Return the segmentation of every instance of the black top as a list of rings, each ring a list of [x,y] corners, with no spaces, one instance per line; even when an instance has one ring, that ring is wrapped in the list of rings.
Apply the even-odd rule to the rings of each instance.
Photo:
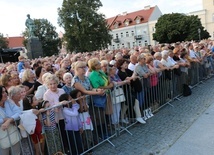
[[[41,84],[42,85],[39,81],[36,81],[34,85],[34,93],[38,88]]]

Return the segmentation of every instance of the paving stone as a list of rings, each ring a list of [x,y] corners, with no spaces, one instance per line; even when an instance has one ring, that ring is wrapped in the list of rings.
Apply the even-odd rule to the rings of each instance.
[[[107,142],[101,145],[94,149],[94,154],[97,155],[151,155],[161,155],[165,153],[176,141],[197,119],[214,101],[214,89],[213,85],[214,83],[214,79],[212,78],[200,85],[196,87],[192,90],[192,95],[187,97],[182,97],[180,101],[176,100],[170,103],[174,106],[166,105],[156,113],[154,117],[150,118],[145,125],[139,124],[134,125],[128,129],[133,135],[132,136],[126,132],[122,132],[120,136],[116,137],[111,140],[115,145],[115,147],[113,147]]]

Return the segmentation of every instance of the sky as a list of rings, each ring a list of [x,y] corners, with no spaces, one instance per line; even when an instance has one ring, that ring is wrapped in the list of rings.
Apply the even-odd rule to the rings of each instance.
[[[0,0],[0,7],[1,5],[0,14],[0,32],[5,36],[13,37],[14,36],[20,36],[25,29],[25,20],[27,19],[26,15],[29,13],[32,19],[40,19],[44,18],[51,22],[53,26],[57,27],[57,32],[63,31],[63,28],[60,28],[57,22],[58,15],[57,8],[61,7],[63,0]],[[157,5],[163,14],[168,13],[187,13],[195,11],[202,10],[202,0],[196,0],[192,1],[184,0],[101,0],[103,7],[100,8],[99,12],[103,13],[108,18],[115,16],[124,12],[132,12],[143,9],[147,5],[153,6]]]

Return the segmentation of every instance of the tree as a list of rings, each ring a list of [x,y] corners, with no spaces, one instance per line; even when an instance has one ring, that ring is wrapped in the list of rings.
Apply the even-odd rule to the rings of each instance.
[[[46,19],[34,19],[35,27],[35,36],[38,37],[41,42],[43,50],[44,56],[50,56],[56,54],[58,54],[59,49],[57,48],[61,47],[61,41],[56,31],[56,27],[55,27]],[[23,33],[23,35],[27,38],[29,37],[28,33],[27,28]],[[25,47],[27,44],[28,39],[25,39],[24,42]]]
[[[199,35],[198,29],[200,29],[200,34],[201,38],[200,39],[206,39],[210,37],[209,33],[206,31],[202,25],[198,16],[193,16],[195,15],[188,16],[184,14],[177,13],[173,13],[171,14],[166,14],[162,16],[158,19],[158,21],[155,26],[156,30],[156,31],[153,35],[154,40],[155,40],[161,43],[171,43],[175,42],[182,41],[199,40]]]
[[[71,51],[83,52],[86,51],[91,51],[107,47],[108,43],[110,43],[112,38],[108,31],[110,31],[107,25],[105,18],[106,17],[102,14],[97,13],[98,9],[102,6],[102,3],[98,0],[64,0],[61,8],[58,8],[58,14],[59,16],[58,21],[59,25],[63,27],[65,31],[64,38],[67,43],[67,49]]]
[[[0,33],[0,49],[4,48],[8,48],[8,42],[4,37],[2,33]]]

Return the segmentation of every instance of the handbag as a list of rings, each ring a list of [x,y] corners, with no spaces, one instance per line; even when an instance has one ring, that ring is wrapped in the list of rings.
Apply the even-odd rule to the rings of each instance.
[[[16,126],[12,124],[10,124],[7,130],[2,130],[1,126],[0,129],[0,146],[2,149],[6,149],[14,145],[18,142],[19,142],[20,138],[19,132]],[[0,115],[4,116],[2,117],[5,118],[5,116],[0,110]]]
[[[118,87],[114,88],[114,90],[112,91],[113,97],[113,104],[120,103],[121,102],[125,102],[126,100],[123,89],[119,87]]]
[[[105,108],[106,106],[107,98],[106,100],[106,95],[101,96],[103,95],[92,95],[92,97],[93,103],[95,107]]]

